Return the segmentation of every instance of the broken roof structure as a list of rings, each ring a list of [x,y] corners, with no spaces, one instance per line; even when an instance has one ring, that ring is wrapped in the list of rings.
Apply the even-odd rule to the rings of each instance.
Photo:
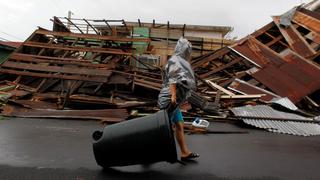
[[[154,19],[152,23],[141,22],[139,18],[137,22],[129,22],[124,20],[88,19],[71,18],[61,17],[54,17],[53,22],[54,22],[53,29],[55,31],[67,31],[75,33],[90,34],[110,35],[123,37],[144,38],[149,38],[150,42],[148,44],[139,42],[132,43],[136,54],[154,54],[159,56],[160,60],[160,65],[164,65],[166,62],[168,57],[172,55],[175,46],[178,39],[182,36],[186,37],[193,44],[193,56],[199,56],[233,43],[234,41],[225,38],[225,36],[233,30],[231,27],[225,26],[208,26],[200,25],[178,24],[171,24],[169,21],[165,24],[156,22]]]
[[[274,98],[279,97],[287,97],[293,102],[297,104],[302,101],[308,101],[317,108],[320,100],[319,99],[320,79],[319,81],[320,69],[319,53],[320,47],[319,37],[320,21],[320,17],[318,13],[304,8],[305,7],[301,6],[290,11],[282,16],[274,16],[272,22],[232,45],[221,49],[217,51],[194,60],[193,65],[198,75],[203,79],[211,80],[221,86],[226,86],[231,90],[243,94],[267,94],[260,99],[263,101],[269,101]],[[283,18],[288,18],[288,13],[291,14],[291,18],[286,20],[291,23],[285,26],[279,21]]]
[[[108,115],[109,109],[119,108],[120,113],[123,107],[129,110],[136,107],[144,106],[153,109],[156,105],[156,99],[162,83],[162,74],[160,57],[168,57],[168,45],[164,54],[158,54],[156,47],[162,47],[161,43],[169,44],[177,39],[185,33],[194,33],[187,36],[195,43],[204,43],[199,35],[204,31],[207,35],[214,34],[213,37],[218,34],[219,41],[223,42],[225,34],[232,29],[227,27],[193,26],[180,28],[175,25],[168,25],[164,28],[159,24],[149,27],[140,25],[136,26],[123,20],[96,20],[63,18],[53,17],[53,30],[41,29],[35,30],[30,36],[0,67],[2,81],[0,87],[7,93],[4,97],[10,97],[9,104],[3,107],[3,114],[8,116],[31,117],[43,117],[45,113],[49,117],[79,118],[79,109],[95,109],[95,113],[91,113],[92,117],[86,119],[98,119],[108,122],[116,122],[113,114]],[[128,113],[122,113],[121,117],[116,116],[118,121],[128,118]],[[55,111],[45,111],[48,109],[57,109],[61,111],[60,115]],[[205,48],[199,48],[197,53],[205,53]],[[219,43],[217,49],[224,45]],[[103,112],[99,109],[108,109]]]

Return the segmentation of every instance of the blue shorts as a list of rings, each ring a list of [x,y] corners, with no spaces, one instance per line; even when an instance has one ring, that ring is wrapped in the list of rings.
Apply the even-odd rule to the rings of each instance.
[[[179,108],[177,107],[170,115],[170,119],[172,123],[183,122],[183,117],[181,112]]]

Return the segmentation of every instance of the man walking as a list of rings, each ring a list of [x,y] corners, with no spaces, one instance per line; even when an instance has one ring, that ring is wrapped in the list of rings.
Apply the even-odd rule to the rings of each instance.
[[[195,80],[194,73],[189,62],[188,61],[190,60],[192,47],[190,42],[186,38],[181,37],[178,41],[175,49],[174,54],[168,61],[165,67],[165,69],[162,88],[159,95],[158,103],[161,109],[166,109],[171,122],[175,125],[176,131],[175,130],[177,140],[181,151],[181,159],[182,161],[191,159],[199,157],[199,154],[193,152],[189,150],[186,144],[184,134],[183,117],[179,105],[186,102],[186,100],[190,95],[190,91],[196,89],[196,84]]]

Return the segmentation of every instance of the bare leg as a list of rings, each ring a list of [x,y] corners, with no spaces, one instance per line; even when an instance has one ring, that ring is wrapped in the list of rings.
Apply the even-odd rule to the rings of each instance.
[[[176,133],[175,131],[176,138],[180,147],[181,153],[181,157],[185,157],[189,155],[191,152],[187,147],[185,140],[184,133],[184,129],[183,122],[177,122],[176,124],[175,122],[176,128]]]

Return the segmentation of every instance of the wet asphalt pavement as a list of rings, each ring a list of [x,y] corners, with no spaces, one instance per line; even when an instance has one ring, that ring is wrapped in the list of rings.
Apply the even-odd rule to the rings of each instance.
[[[10,118],[12,119],[0,120],[0,180],[31,179],[29,180],[44,179],[53,180],[64,179],[85,180],[98,179],[140,179],[164,180],[177,179],[182,180],[194,179],[198,180],[207,179],[237,179],[295,179],[299,180],[306,179],[320,179],[320,136],[308,137],[292,136],[272,133],[228,123],[212,123],[209,129],[220,131],[249,131],[249,134],[221,134],[199,135],[186,135],[190,149],[202,155],[197,161],[188,163],[187,165],[171,164],[164,162],[154,164],[147,167],[139,165],[102,170],[96,163],[93,155],[91,134],[95,130],[104,128],[99,123],[92,121],[77,121],[63,120]]]

